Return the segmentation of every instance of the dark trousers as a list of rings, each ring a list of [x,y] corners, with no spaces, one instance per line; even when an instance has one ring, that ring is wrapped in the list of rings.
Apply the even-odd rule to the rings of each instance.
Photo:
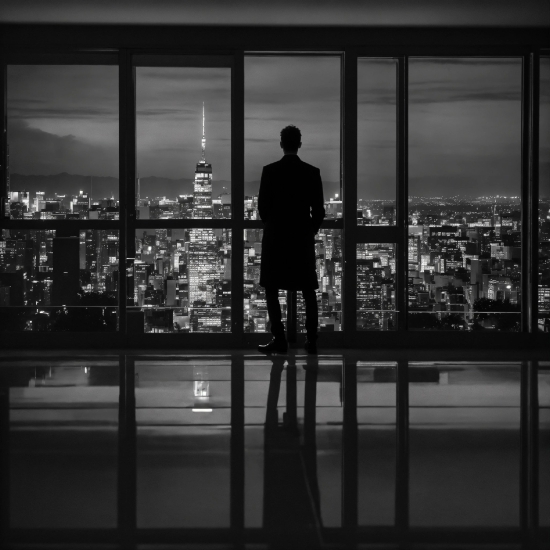
[[[271,331],[273,335],[277,337],[284,336],[285,329],[282,321],[282,317],[277,288],[266,288],[266,298],[268,314],[271,322]],[[302,290],[302,294],[305,302],[306,316],[306,329],[307,335],[310,340],[315,339],[317,335],[318,321],[318,314],[316,294],[312,288],[308,290]]]

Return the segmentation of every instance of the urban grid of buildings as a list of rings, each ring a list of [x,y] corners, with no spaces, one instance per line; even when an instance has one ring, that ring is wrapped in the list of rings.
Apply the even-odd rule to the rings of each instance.
[[[408,271],[408,327],[414,329],[485,330],[519,330],[521,301],[521,221],[519,197],[490,196],[474,198],[456,197],[410,197],[409,202]],[[4,316],[11,330],[116,330],[119,269],[119,235],[117,230],[82,230],[74,234],[60,226],[53,230],[4,230],[0,242],[0,306],[14,313]],[[231,228],[137,229],[134,258],[129,260],[126,271],[133,296],[128,296],[128,328],[137,332],[231,332]],[[396,294],[396,246],[392,243],[357,243],[357,329],[362,330],[391,330],[397,327]],[[193,193],[172,198],[142,198],[139,177],[136,192],[138,219],[215,219],[231,217],[231,194],[212,197],[212,165],[206,161],[204,106],[201,160],[196,164]],[[114,198],[96,199],[81,190],[78,196],[64,196],[10,189],[8,170],[9,215],[14,219],[118,219],[118,202]],[[315,247],[319,285],[320,331],[342,330],[342,230],[322,228],[316,236]],[[262,229],[254,228],[244,230],[244,332],[266,332],[269,328],[264,289],[259,286]],[[549,331],[550,306],[550,198],[539,201],[539,329]],[[357,214],[358,225],[396,225],[395,202],[359,199]],[[342,202],[337,195],[325,203],[328,218],[342,218]],[[257,196],[245,197],[246,219],[257,220]],[[304,308],[298,292],[298,327],[304,331]],[[280,296],[285,313],[287,299],[283,291]]]

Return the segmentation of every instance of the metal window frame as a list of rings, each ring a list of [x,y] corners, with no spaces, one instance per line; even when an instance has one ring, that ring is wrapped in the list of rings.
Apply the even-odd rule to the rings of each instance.
[[[326,335],[328,346],[362,347],[372,345],[371,334],[355,331],[356,242],[387,242],[396,244],[398,261],[397,286],[398,331],[376,332],[377,346],[437,345],[430,333],[407,332],[407,289],[408,117],[408,58],[413,57],[521,57],[523,61],[522,94],[522,265],[524,306],[522,310],[522,334],[475,334],[439,333],[441,345],[487,347],[495,345],[548,345],[550,336],[537,334],[538,304],[537,277],[538,163],[539,55],[550,43],[542,30],[510,32],[498,30],[471,29],[465,34],[452,29],[406,29],[400,32],[401,45],[396,45],[390,30],[371,29],[367,34],[356,29],[337,29],[330,36],[315,29],[295,29],[285,34],[287,47],[281,50],[279,30],[267,27],[260,37],[252,28],[233,28],[228,32],[213,28],[189,29],[185,36],[173,29],[152,27],[152,40],[136,39],[143,29],[69,26],[21,26],[15,35],[15,26],[3,25],[4,36],[0,38],[0,101],[3,125],[0,147],[0,194],[5,196],[5,181],[7,113],[7,65],[13,62],[29,64],[118,64],[119,68],[120,139],[119,158],[120,221],[81,220],[10,220],[0,216],[0,226],[5,229],[116,229],[120,230],[119,291],[120,331],[111,334],[71,333],[71,345],[85,347],[100,337],[105,346],[195,347],[205,345],[216,347],[236,347],[253,345],[264,339],[264,335],[243,333],[243,273],[239,261],[232,261],[232,332],[224,334],[146,334],[137,336],[126,334],[126,278],[122,276],[126,259],[133,256],[132,230],[138,227],[154,227],[157,221],[136,221],[134,208],[128,208],[135,200],[135,79],[131,56],[144,57],[173,56],[198,65],[216,62],[216,57],[231,58],[232,164],[232,218],[227,220],[195,220],[159,220],[161,227],[230,227],[232,231],[232,258],[239,259],[245,250],[240,236],[245,228],[261,227],[261,222],[244,220],[244,55],[262,56],[341,55],[341,138],[342,194],[344,198],[344,220],[326,220],[322,226],[343,230],[344,241],[343,310],[343,332]],[[355,218],[357,197],[357,60],[360,56],[398,59],[397,98],[397,226],[388,228],[358,227]],[[0,342],[1,347],[20,347],[30,344],[47,347],[67,346],[65,335],[53,333],[12,333]],[[33,43],[48,47],[28,47],[25,41],[30,32],[39,37]],[[241,31],[243,37],[237,41],[234,33]]]

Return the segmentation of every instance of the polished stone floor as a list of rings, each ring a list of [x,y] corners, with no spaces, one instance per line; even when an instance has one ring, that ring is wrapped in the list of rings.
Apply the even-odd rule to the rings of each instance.
[[[323,548],[464,547],[547,547],[550,535],[550,363],[542,352],[399,351],[333,350],[315,357],[294,352],[266,357],[249,351],[164,353],[147,352],[89,353],[65,351],[8,353],[0,359],[1,531],[5,547],[76,547],[80,544],[109,548],[268,548]]]

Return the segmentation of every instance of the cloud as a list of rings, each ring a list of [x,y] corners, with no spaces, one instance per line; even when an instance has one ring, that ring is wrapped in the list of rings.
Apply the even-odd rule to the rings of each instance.
[[[27,100],[22,100],[15,102],[11,100],[8,112],[10,119],[32,120],[41,119],[77,119],[81,120],[103,118],[118,118],[118,110],[114,110],[107,108],[96,107],[94,108],[73,108],[69,106],[61,106],[56,108],[48,107],[44,107],[43,103],[31,102]]]
[[[18,120],[10,120],[8,130],[8,141],[10,148],[10,172],[31,175],[48,175],[63,172],[78,174],[91,174],[99,176],[111,176],[118,177],[118,147],[88,143],[73,135],[59,136],[30,126],[26,121]]]
[[[451,86],[446,82],[441,82],[437,83],[414,83],[410,85],[409,94],[409,102],[413,104],[419,104],[469,102],[521,101],[521,90],[520,83],[516,86],[511,87],[504,89],[497,87],[493,89],[460,89],[455,86]]]

